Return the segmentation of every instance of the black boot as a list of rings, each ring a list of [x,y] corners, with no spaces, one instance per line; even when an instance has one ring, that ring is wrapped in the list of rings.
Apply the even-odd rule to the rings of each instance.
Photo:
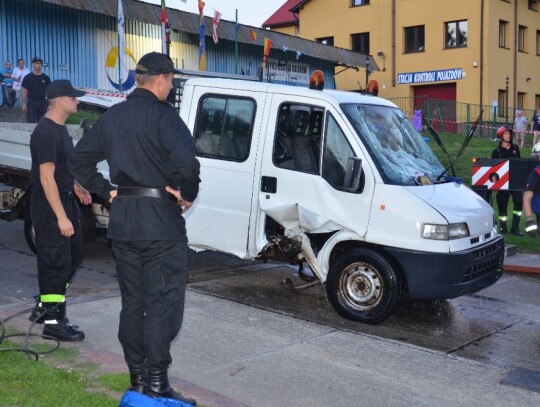
[[[182,396],[182,395],[174,390],[170,385],[168,379],[167,369],[162,370],[158,370],[150,368],[148,371],[148,379],[147,386],[144,392],[144,394],[154,398],[167,398],[177,400],[191,405],[196,406],[196,402],[194,399]]]
[[[82,341],[85,337],[84,332],[75,329],[65,318],[65,303],[61,306],[62,303],[43,303],[44,308],[46,309],[46,313],[44,316],[44,324],[43,335],[52,337],[60,341]]]
[[[523,236],[523,234],[520,230],[519,228],[520,222],[520,216],[518,215],[513,215],[512,220],[511,233],[516,236]]]
[[[128,365],[130,373],[130,384],[129,391],[135,391],[139,393],[144,393],[145,388],[147,384],[147,367],[146,362],[138,365]]]
[[[38,324],[43,324],[44,320],[45,309],[44,309],[42,304],[40,300],[40,296],[39,295],[35,297],[36,299],[36,303],[34,307],[31,312],[31,314],[29,318],[30,321],[35,323]]]
[[[507,226],[507,222],[505,221],[499,221],[500,229],[500,233],[502,234],[506,234],[508,233]]]

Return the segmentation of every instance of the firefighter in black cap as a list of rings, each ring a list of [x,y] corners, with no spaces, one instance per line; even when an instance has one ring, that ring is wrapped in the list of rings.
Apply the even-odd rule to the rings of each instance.
[[[497,198],[500,232],[504,234],[508,233],[507,224],[507,208],[510,195],[512,195],[514,205],[512,218],[511,233],[517,236],[524,236],[519,227],[523,200],[521,191],[513,191],[499,190],[497,193]],[[515,144],[513,144],[513,137],[512,130],[505,126],[498,128],[497,135],[500,141],[498,147],[492,151],[491,158],[499,158],[503,159],[516,158],[520,158],[520,152],[519,147]]]
[[[196,401],[183,396],[171,388],[168,379],[168,368],[171,363],[170,345],[179,332],[182,324],[187,270],[187,240],[183,213],[191,207],[198,194],[199,182],[199,163],[195,156],[195,146],[190,132],[174,108],[166,100],[173,86],[172,82],[175,71],[172,61],[167,55],[153,52],[142,56],[136,67],[137,87],[125,101],[110,108],[77,145],[69,162],[71,172],[87,189],[112,202],[107,236],[111,239],[122,298],[122,308],[120,316],[119,337],[130,373],[131,389],[155,397],[171,398],[192,404]],[[108,161],[111,182],[118,185],[117,191],[96,169],[96,164],[104,159]]]

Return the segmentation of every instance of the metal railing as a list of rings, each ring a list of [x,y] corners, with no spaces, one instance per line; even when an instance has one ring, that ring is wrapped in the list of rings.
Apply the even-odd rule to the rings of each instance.
[[[496,106],[463,103],[449,100],[431,99],[425,96],[411,97],[391,98],[387,99],[394,103],[410,117],[412,118],[415,111],[421,110],[423,115],[434,129],[441,132],[460,134],[465,134],[469,132],[471,126],[479,115],[482,109],[484,110],[482,121],[476,133],[481,136],[493,138],[498,128],[506,123],[507,118],[510,125],[513,125],[516,110],[522,110],[524,115],[528,121],[528,128],[530,128],[531,123],[535,110],[529,109],[518,109],[510,107],[507,109]]]

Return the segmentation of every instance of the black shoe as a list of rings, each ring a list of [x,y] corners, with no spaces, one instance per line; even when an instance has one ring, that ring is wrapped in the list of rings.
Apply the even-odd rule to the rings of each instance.
[[[186,397],[175,391],[170,385],[168,379],[167,369],[161,370],[149,369],[148,372],[147,386],[144,391],[144,394],[154,398],[167,398],[180,401],[184,403],[196,406],[196,402],[194,399]]]
[[[85,335],[83,331],[77,330],[65,320],[61,320],[54,324],[46,323],[43,330],[43,335],[52,337],[60,341],[64,341],[73,342],[81,341],[85,339]]]
[[[130,373],[130,387],[127,389],[130,391],[134,391],[143,394],[146,386],[147,386],[147,368],[146,363],[136,365],[128,365]]]
[[[145,395],[155,398],[166,398],[180,401],[189,405],[196,406],[196,400],[182,395],[174,390],[170,385],[169,388],[162,392],[157,393],[147,388],[144,392]]]

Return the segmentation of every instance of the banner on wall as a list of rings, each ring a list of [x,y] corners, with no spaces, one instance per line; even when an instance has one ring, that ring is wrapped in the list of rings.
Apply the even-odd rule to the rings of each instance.
[[[267,68],[272,81],[276,81],[290,83],[299,83],[307,85],[309,84],[310,74],[309,64],[300,63],[293,61],[285,61],[288,63],[280,65],[279,60],[271,58],[269,58],[267,64]]]
[[[427,83],[445,81],[453,81],[460,80],[466,75],[461,68],[457,68],[453,69],[439,70],[421,72],[399,73],[397,75],[397,84],[406,84]]]

